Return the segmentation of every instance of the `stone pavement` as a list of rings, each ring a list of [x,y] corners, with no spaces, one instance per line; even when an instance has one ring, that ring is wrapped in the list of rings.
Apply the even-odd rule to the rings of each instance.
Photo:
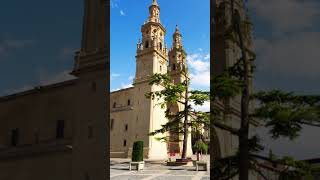
[[[199,171],[195,171],[195,167],[191,166],[166,166],[163,161],[151,161],[145,160],[145,166],[144,170],[138,171],[134,170],[129,172],[129,159],[110,159],[110,176],[111,180],[209,180],[210,171]]]

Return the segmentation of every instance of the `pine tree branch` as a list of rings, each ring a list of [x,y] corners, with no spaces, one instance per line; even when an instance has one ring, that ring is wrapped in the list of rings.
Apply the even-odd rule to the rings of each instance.
[[[239,130],[231,127],[222,123],[218,122],[214,122],[214,124],[213,122],[214,126],[220,129],[225,130],[235,135],[238,135],[239,134]]]

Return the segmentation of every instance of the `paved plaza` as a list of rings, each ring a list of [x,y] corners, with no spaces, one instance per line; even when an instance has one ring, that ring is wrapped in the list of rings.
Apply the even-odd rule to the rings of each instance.
[[[129,172],[129,165],[130,159],[110,159],[110,178],[113,180],[210,180],[210,172],[208,167],[208,171],[196,171],[194,166],[166,166],[164,161],[151,161],[145,160],[145,169],[138,171],[134,170]]]

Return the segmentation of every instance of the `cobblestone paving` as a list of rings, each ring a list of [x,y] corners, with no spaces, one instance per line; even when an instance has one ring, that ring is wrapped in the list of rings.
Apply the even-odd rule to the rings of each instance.
[[[195,171],[195,167],[189,166],[167,166],[163,163],[145,162],[145,169],[138,171],[134,170],[129,172],[129,161],[128,160],[121,162],[111,162],[110,171],[110,176],[111,180],[167,180],[210,180],[209,174],[210,174],[209,170],[207,171]]]

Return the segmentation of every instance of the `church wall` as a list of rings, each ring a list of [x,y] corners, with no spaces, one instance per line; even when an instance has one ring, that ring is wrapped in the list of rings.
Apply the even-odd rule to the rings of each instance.
[[[75,100],[75,112],[73,115],[76,119],[74,131],[72,161],[72,176],[74,180],[83,179],[107,179],[107,173],[106,160],[107,140],[106,124],[108,113],[107,115],[106,87],[107,81],[105,77],[107,72],[104,70],[85,73],[82,73],[76,85],[77,91],[74,92]]]
[[[75,85],[75,81],[71,81],[60,84],[52,85],[10,96],[1,98],[0,103],[0,120],[1,124],[0,129],[0,179],[20,180],[21,179],[32,179],[37,180],[43,179],[54,180],[56,179],[67,180],[71,179],[72,148],[74,128],[74,115],[73,102],[74,98],[73,93]],[[64,120],[64,138],[56,139],[57,120]],[[11,129],[19,128],[18,132],[17,145],[13,146],[11,141]]]
[[[71,169],[71,165],[72,159],[71,152],[59,152],[57,153],[53,153],[35,156],[31,156],[20,158],[0,159],[0,171],[1,169],[0,178],[2,180],[72,180]]]
[[[11,139],[11,130],[17,127],[19,132],[18,145],[32,145],[38,143],[54,141],[56,140],[56,136],[57,120],[64,120],[64,139],[72,139],[73,133],[73,121],[74,119],[73,114],[74,110],[72,108],[73,96],[72,85],[70,85],[52,89],[35,91],[27,95],[20,96],[5,100],[0,100],[0,119],[1,123],[0,130],[0,149],[10,147]]]
[[[133,141],[137,133],[135,126],[137,122],[134,111],[134,106],[136,105],[134,93],[134,88],[129,88],[121,90],[114,92],[112,92],[110,96],[110,113],[111,111],[110,118],[111,122],[110,123],[110,153],[111,157],[127,157],[128,155],[129,148],[132,148]]]

